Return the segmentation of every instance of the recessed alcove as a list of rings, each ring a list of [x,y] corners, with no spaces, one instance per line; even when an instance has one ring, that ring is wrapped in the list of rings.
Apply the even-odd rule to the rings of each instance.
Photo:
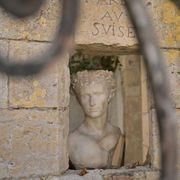
[[[136,54],[134,55],[102,55],[84,54],[78,53],[71,57],[70,62],[71,75],[77,71],[88,70],[96,70],[100,69],[113,71],[116,81],[116,91],[115,95],[111,101],[109,105],[108,112],[108,121],[114,126],[119,127],[125,138],[125,141],[123,155],[123,159],[119,166],[113,168],[118,168],[129,165],[132,166],[136,164],[141,165],[148,164],[149,162],[150,138],[149,134],[150,130],[149,117],[149,111],[147,83],[147,78],[146,73],[141,55]],[[84,114],[80,105],[76,98],[74,93],[71,88],[70,105],[70,133],[80,126],[84,120]],[[99,62],[103,60],[104,64]]]

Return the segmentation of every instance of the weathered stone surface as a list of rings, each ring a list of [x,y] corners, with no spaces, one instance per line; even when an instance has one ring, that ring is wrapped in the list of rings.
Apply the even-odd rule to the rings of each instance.
[[[140,56],[136,55],[132,55],[130,56],[126,56],[122,57],[122,58],[124,62],[122,66],[123,86],[124,98],[123,96],[124,102],[124,120],[125,142],[125,165],[136,163],[143,163],[143,143],[144,145],[142,126],[142,110],[141,106],[142,101],[141,92],[141,77],[140,60]],[[137,93],[132,93],[129,89],[133,90]]]
[[[158,180],[159,178],[160,173],[158,171],[152,170],[148,168],[144,167],[137,167],[139,168],[131,169],[115,169],[101,170],[89,170],[84,176],[80,176],[81,171],[68,170],[68,171],[61,176],[52,176],[54,175],[47,176],[43,176],[27,178],[21,178],[21,180]]]
[[[82,3],[81,8],[81,15],[79,28],[76,35],[76,42],[80,47],[80,48],[84,49],[83,45],[87,45],[88,49],[93,47],[93,50],[104,50],[105,46],[109,45],[114,48],[106,47],[107,50],[111,49],[111,51],[118,47],[122,50],[130,50],[137,47],[137,42],[135,36],[134,29],[132,25],[128,19],[128,14],[124,6],[124,2],[116,0],[105,0],[101,1],[97,0],[92,1],[88,0],[81,0]],[[144,0],[145,3],[150,13],[155,28],[158,36],[160,38],[161,46],[166,47],[179,47],[180,43],[178,33],[179,35],[179,27],[178,10],[173,4],[168,1],[154,0]]]
[[[8,105],[8,79],[6,75],[2,74],[0,74],[0,108],[6,108]],[[0,40],[0,49],[1,55],[7,58],[8,54],[8,46],[9,42],[4,40]]]
[[[151,137],[150,135],[151,143],[150,150],[151,158],[151,162],[153,167],[156,168],[160,169],[160,148],[159,133],[157,122],[156,113],[155,115],[155,111],[153,108],[150,113],[151,117]]]
[[[113,176],[106,176],[105,175],[104,180],[133,180],[133,177],[126,175],[115,175]]]
[[[67,127],[68,117],[68,110],[60,110],[62,111],[54,110],[2,110],[0,113],[0,164],[2,168],[3,173],[0,174],[0,178],[14,177],[18,177],[41,176],[51,174],[58,175],[63,171],[67,169],[68,164],[67,151]]]
[[[160,42],[161,46],[166,47],[180,47],[180,30],[179,11],[177,7],[176,7],[174,3],[168,0],[154,0],[153,3],[153,12],[154,10],[153,16],[155,27],[158,33],[160,40]]]
[[[69,79],[68,58],[65,57],[63,62],[47,71],[39,77],[35,77],[24,79],[15,79],[10,77],[9,85],[9,102],[11,108],[23,107],[24,108],[31,108],[40,107],[42,110],[25,110],[21,109],[12,111],[4,110],[0,112],[0,178],[13,176],[15,177],[24,176],[28,179],[38,180],[41,178],[30,178],[30,175],[39,176],[46,174],[56,174],[68,168],[67,140],[68,128],[68,112],[67,108],[69,103]],[[76,34],[75,41],[78,46],[77,48],[86,49],[89,53],[91,49],[104,54],[106,50],[112,53],[119,54],[120,50],[128,52],[137,47],[137,42],[134,36],[133,29],[127,19],[123,4],[118,6],[121,1],[115,0],[81,0],[83,3],[82,8],[82,12],[79,29]],[[1,9],[0,16],[0,39],[0,45],[0,49],[7,57],[9,42],[10,46],[9,56],[23,59],[36,54],[36,52],[42,53],[46,44],[21,40],[50,41],[57,25],[60,4],[58,0],[50,0],[35,17],[16,21]],[[180,71],[179,50],[180,44],[179,11],[169,0],[145,0],[149,9],[153,14],[154,25],[160,39],[161,47],[166,47],[164,52],[167,57],[167,63],[171,87],[171,93],[174,100],[174,105],[177,109],[177,123],[178,139],[180,135],[179,111],[180,107]],[[147,126],[148,116],[147,109],[144,109],[143,103],[138,103],[137,97],[141,98],[142,84],[138,83],[138,76],[143,79],[140,83],[145,82],[143,77],[139,76],[133,68],[138,70],[137,59],[129,55],[128,62],[126,67],[129,73],[128,81],[131,88],[126,88],[126,93],[129,98],[135,98],[127,101],[132,104],[128,108],[136,112],[142,109],[144,118],[143,123]],[[155,117],[153,114],[152,127],[150,135],[151,142],[151,163],[153,167],[160,168],[159,137]],[[8,108],[8,78],[2,74],[0,77],[0,108]],[[158,177],[158,173],[145,172],[138,175],[149,180]],[[132,144],[143,144],[141,138],[134,141],[128,136],[131,140],[130,147],[132,150]],[[134,128],[141,128],[136,126],[139,121],[140,115],[132,122],[135,123]],[[60,108],[60,111],[44,109],[50,107]],[[131,123],[127,130],[131,133],[133,128]],[[136,135],[144,138],[139,130]],[[179,160],[178,160],[177,168],[180,173]],[[142,98],[146,98],[146,92]],[[130,118],[134,115],[128,114]],[[136,150],[141,146],[137,145]],[[59,179],[58,176],[53,178]],[[178,179],[180,177],[178,172]]]
[[[146,168],[139,167],[135,169],[119,169],[99,170],[92,170],[88,171],[88,173],[83,176],[80,176],[80,171],[68,171],[63,175],[59,177],[60,176],[50,176],[44,179],[49,180],[91,180],[89,179],[98,180],[138,180],[158,180],[159,178],[159,173],[158,171],[154,171]]]
[[[179,142],[180,134],[180,109],[177,109],[176,111],[177,125],[177,140],[178,138],[177,144],[178,148],[177,146],[177,158],[178,156],[177,161],[177,179],[180,179],[180,140]]]
[[[180,63],[179,59],[180,55],[180,51],[178,50],[165,50],[167,51],[163,51],[166,59],[166,63],[168,71],[168,77],[170,82],[171,94],[174,102],[174,106],[177,108],[180,108],[180,77]]]
[[[6,159],[9,155],[10,151],[10,146],[8,142],[10,137],[9,134],[9,125],[4,124],[0,124],[0,178],[9,177],[8,168],[8,161],[7,163]]]
[[[67,107],[69,106],[70,96],[70,71],[68,66],[69,60],[69,55],[63,55],[65,56],[61,58],[59,63],[58,66],[58,106],[61,107]]]
[[[105,0],[101,1],[97,0],[89,1],[91,0],[81,0],[82,4],[81,11],[81,17],[76,37],[76,43],[79,45],[88,45],[88,47],[94,44],[96,48],[102,50],[102,45],[110,45],[116,47],[120,47],[127,50],[133,48],[137,47],[137,43],[133,29],[133,26],[129,22],[127,13],[124,6],[124,2],[120,0]],[[59,21],[59,14],[61,7],[61,5],[58,0],[53,0],[46,3],[41,9],[35,16],[17,21],[15,18],[13,18],[3,10],[1,8],[0,15],[0,21],[1,25],[0,30],[0,38],[17,39],[23,39],[43,41],[47,41],[51,40]],[[163,47],[179,47],[180,43],[179,35],[179,27],[178,10],[175,5],[167,0],[163,1],[159,0],[144,0],[147,7],[151,13],[152,18],[154,21],[154,25]],[[107,49],[113,49],[108,47]]]
[[[27,107],[25,108],[34,107],[50,107],[67,106],[69,102],[69,83],[70,85],[69,78],[69,71],[67,65],[68,61],[67,57],[61,58],[61,62],[57,63],[56,66],[52,66],[44,72],[39,75],[35,77],[20,78],[16,78],[10,77],[9,86],[9,99],[10,107]],[[40,43],[30,42],[32,43],[12,41],[10,43],[10,50],[9,54],[10,58],[19,58],[19,61],[27,61],[27,59],[31,57],[35,54],[42,54],[47,48],[48,44],[44,43]]]
[[[162,52],[165,58],[166,62],[165,61],[166,66],[165,66],[167,70],[168,79],[170,87],[170,92],[173,102],[173,106],[176,108],[180,108],[180,74],[180,63],[179,59],[180,55],[180,50],[172,49],[165,49],[167,50],[162,50]],[[151,93],[151,99],[149,99],[153,102],[150,102],[151,107],[154,108],[155,108],[152,95]]]
[[[57,180],[93,180],[91,179],[96,180],[103,180],[102,176],[98,175],[100,174],[90,173],[92,174],[88,174],[84,176],[74,175],[69,175],[62,177],[64,176],[58,178]],[[55,180],[57,179],[48,179],[51,180]]]
[[[180,52],[179,50],[178,55],[176,62],[178,62],[176,64],[177,68],[176,81],[177,79],[176,90],[176,99],[175,97],[176,108],[180,108],[180,60],[178,60],[178,57],[180,57]]]
[[[134,45],[137,44],[135,37],[135,36],[132,25],[128,22],[127,14],[124,8],[124,3],[121,1],[114,0],[116,1],[105,0],[101,1],[97,0],[92,1],[86,0],[81,0],[82,3],[81,12],[80,26],[78,28],[77,34],[75,38],[76,38],[76,43],[79,45],[83,44],[87,45],[93,45],[93,44],[101,46],[102,45],[129,46],[129,47]]]
[[[159,180],[160,176],[160,173],[156,171],[152,172],[148,171],[150,172],[145,172],[146,180]],[[142,180],[143,180],[143,179],[142,178]]]
[[[154,108],[152,111],[151,109],[151,137],[150,135],[151,143],[150,149],[151,151],[151,162],[153,167],[156,168],[160,169],[161,167],[160,163],[161,159],[160,151],[160,147],[159,132],[158,127],[157,120]],[[178,110],[176,110],[176,114],[177,128],[177,139],[179,139],[180,137],[180,111]],[[177,166],[178,172],[179,178],[180,176],[179,172],[180,166],[180,153],[179,149],[180,145],[178,140],[177,152],[178,154]]]
[[[147,158],[149,154],[150,142],[150,137],[149,139],[150,133],[150,123],[149,118],[150,120],[149,109],[149,97],[148,84],[148,80],[146,71],[145,66],[143,59],[142,58],[140,63],[141,75],[141,104],[142,122],[142,127],[143,151],[143,162],[147,162]]]
[[[125,175],[125,173],[123,173],[120,175],[113,174],[108,176],[104,176],[104,180],[159,180],[159,172],[155,171],[138,171],[134,170],[134,172],[130,172],[126,174],[128,175]]]
[[[145,174],[144,172],[135,172],[133,178],[133,180],[141,180],[146,179]]]
[[[1,23],[0,30],[0,38],[17,39],[24,39],[33,40],[44,41],[48,41],[52,39],[52,37],[56,31],[57,24],[59,20],[59,18],[60,4],[58,0],[50,0],[52,1],[47,1],[45,5],[43,6],[39,12],[32,17],[27,18],[19,20],[18,20],[14,18],[9,14],[7,14],[4,10],[0,9],[0,25]]]

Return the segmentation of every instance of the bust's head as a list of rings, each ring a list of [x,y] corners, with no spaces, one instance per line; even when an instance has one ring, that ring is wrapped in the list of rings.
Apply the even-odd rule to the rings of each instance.
[[[78,72],[73,76],[72,81],[72,86],[79,101],[84,111],[85,115],[91,118],[96,118],[101,116],[105,113],[106,113],[109,101],[110,101],[114,94],[115,90],[115,80],[112,72],[103,70],[93,70],[89,71],[84,71]]]

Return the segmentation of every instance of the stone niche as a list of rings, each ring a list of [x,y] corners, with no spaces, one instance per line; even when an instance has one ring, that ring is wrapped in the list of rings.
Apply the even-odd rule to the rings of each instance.
[[[120,128],[125,140],[122,159],[122,163],[110,168],[118,168],[122,166],[127,166],[134,167],[137,165],[141,165],[150,164],[152,160],[151,157],[151,152],[152,148],[150,148],[151,139],[150,135],[151,129],[150,118],[150,110],[148,90],[147,77],[143,62],[142,57],[138,52],[138,45],[132,24],[128,21],[128,14],[124,6],[124,1],[118,0],[81,0],[81,16],[79,26],[75,36],[76,52],[70,60],[70,68],[72,73],[77,70],[76,67],[79,62],[81,64],[79,70],[99,69],[103,69],[105,70],[110,68],[114,73],[117,85],[116,89],[116,93],[109,105],[108,114],[108,121],[113,125]],[[72,90],[71,89],[70,108],[70,134],[82,124],[84,119],[84,114]],[[151,12],[155,12],[153,8],[155,6],[155,2],[151,0],[145,0],[146,7]],[[105,66],[102,67],[97,64],[92,64],[92,59],[100,60],[105,58]],[[118,63],[111,64],[111,61],[116,62]]]
[[[88,70],[94,70],[99,69],[110,70],[114,72],[116,83],[116,92],[108,107],[108,122],[114,126],[119,127],[124,137],[124,147],[121,153],[123,153],[121,157],[117,157],[121,159],[120,160],[115,157],[115,164],[109,168],[118,168],[122,166],[132,165],[142,165],[150,163],[149,160],[150,140],[149,133],[150,129],[149,120],[149,106],[148,101],[147,82],[147,78],[142,58],[140,55],[114,55],[116,56],[108,55],[102,55],[76,54],[71,58],[70,62],[71,76],[77,71]],[[80,105],[74,93],[71,88],[70,109],[70,134],[74,131],[83,123],[84,119],[84,114]],[[104,63],[102,66],[97,63],[103,59]]]

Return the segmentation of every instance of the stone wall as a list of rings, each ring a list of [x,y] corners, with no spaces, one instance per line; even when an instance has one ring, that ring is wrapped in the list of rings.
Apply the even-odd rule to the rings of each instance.
[[[10,77],[0,74],[0,179],[14,178],[19,179],[21,178],[30,179],[34,177],[41,177],[45,179],[53,179],[68,169],[67,139],[69,127],[69,97],[70,75],[68,66],[69,60],[69,56],[65,54],[59,63],[51,66],[41,74],[35,77],[19,78]],[[78,30],[75,36],[76,49],[85,53],[119,55],[138,54],[138,44],[134,34],[132,25],[128,22],[126,10],[124,8],[124,3],[118,0],[82,0],[82,12]],[[3,55],[9,59],[15,58],[21,61],[27,61],[28,58],[44,52],[49,47],[59,19],[59,12],[61,6],[58,0],[49,0],[42,8],[36,16],[17,21],[3,10],[0,10],[0,50]],[[166,0],[144,0],[148,9],[152,13],[152,17],[155,28],[159,38],[162,51],[167,58],[167,64],[171,86],[171,90],[177,115],[177,122],[178,136],[180,139],[180,38],[180,29],[178,11],[173,4]],[[150,161],[152,165],[152,169],[159,169],[159,147],[157,127],[155,121],[155,109],[149,98],[150,105],[148,111],[143,109],[143,99],[140,104],[143,115],[150,124],[147,128],[150,128],[150,135],[144,134],[146,140],[150,142]],[[121,178],[118,172],[113,172],[106,175],[105,179],[128,179],[126,174]],[[144,171],[142,175],[141,179],[148,179],[153,175]],[[180,176],[180,159],[179,157],[177,166],[179,178]],[[138,179],[134,174],[131,174],[129,179]],[[145,85],[141,85],[140,89],[144,92]],[[180,158],[180,143],[178,144],[178,152]],[[158,178],[157,171],[154,171],[156,180]],[[143,93],[142,98],[147,98],[147,95]],[[143,77],[141,77],[142,82],[146,82]],[[68,175],[63,178],[66,179]],[[147,118],[147,112],[149,117]]]
[[[17,178],[24,177],[50,175],[58,175],[65,171],[68,167],[67,141],[68,131],[69,111],[68,107],[69,103],[69,87],[70,83],[68,63],[69,59],[68,55],[64,55],[61,61],[57,64],[48,68],[41,74],[35,77],[19,78],[10,77],[1,74],[0,81],[0,98],[1,96],[0,105],[0,178],[8,178],[12,177]],[[52,36],[55,31],[60,3],[57,1],[50,1],[35,17],[17,21],[1,9],[0,22],[1,26],[0,35],[0,48],[3,55],[9,59],[18,59],[18,61],[27,61],[30,57],[42,54],[49,46]]]

